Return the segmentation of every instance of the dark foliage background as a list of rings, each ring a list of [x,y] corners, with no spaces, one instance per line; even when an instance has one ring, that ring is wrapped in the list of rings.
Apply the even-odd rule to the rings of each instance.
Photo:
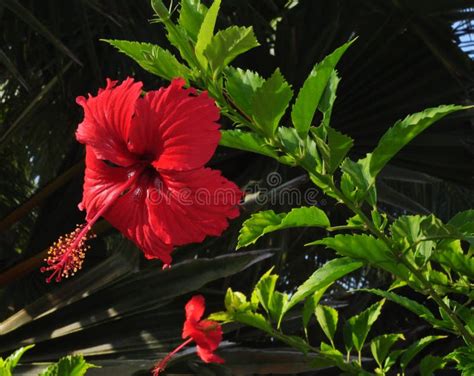
[[[137,374],[179,342],[183,304],[196,289],[205,294],[212,309],[220,309],[226,287],[248,292],[261,274],[274,264],[281,275],[281,287],[290,291],[333,255],[325,250],[303,248],[304,243],[322,236],[321,232],[287,231],[261,239],[254,254],[247,250],[234,252],[239,225],[252,211],[264,209],[249,200],[244,207],[242,215],[221,238],[176,250],[176,266],[163,273],[158,262],[145,262],[140,251],[103,222],[96,229],[99,235],[78,278],[57,285],[47,285],[38,270],[46,247],[84,219],[76,207],[82,195],[83,149],[74,139],[74,132],[82,115],[74,97],[98,91],[107,77],[122,79],[129,75],[145,82],[146,89],[166,85],[99,40],[103,38],[136,40],[168,45],[161,26],[147,22],[154,16],[148,1],[104,0],[39,1],[0,0],[0,273],[0,352],[8,353],[19,345],[34,342],[38,345],[23,359],[30,361],[51,361],[69,352],[83,352],[90,361],[105,367],[90,374]],[[473,73],[471,57],[474,1],[466,0],[261,0],[224,0],[218,22],[222,27],[233,24],[253,26],[261,46],[238,59],[235,64],[268,75],[278,66],[297,90],[316,61],[350,38],[359,37],[339,66],[342,82],[333,116],[333,126],[356,138],[355,157],[373,148],[381,134],[396,120],[424,108],[445,103],[472,104]],[[378,186],[380,204],[392,218],[401,213],[433,213],[444,219],[474,205],[473,156],[474,131],[470,114],[466,112],[441,122],[411,143],[384,172]],[[308,371],[302,356],[249,329],[229,327],[222,353],[227,360],[226,367],[203,366],[191,355],[183,357],[174,368],[178,372],[205,374],[294,374]],[[221,148],[211,163],[244,188],[267,188],[267,174],[276,172],[297,189],[308,188],[302,171],[280,167],[267,158]],[[389,277],[367,269],[344,280],[332,290],[329,303],[342,308],[344,315],[354,314],[370,303],[370,296],[350,294],[349,289],[363,285],[380,286],[389,283]],[[390,304],[374,332],[403,331],[409,341],[427,330],[417,318]],[[321,197],[319,204],[328,212],[333,223],[340,223],[348,216],[344,209]],[[284,324],[297,332],[300,322],[297,316]],[[315,344],[322,335],[314,328],[309,333]],[[443,343],[440,349],[446,351],[455,344]],[[273,209],[286,211],[291,205],[285,204]]]

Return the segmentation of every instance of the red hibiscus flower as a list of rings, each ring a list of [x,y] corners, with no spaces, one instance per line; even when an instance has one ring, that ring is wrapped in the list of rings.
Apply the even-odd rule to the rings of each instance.
[[[241,192],[235,184],[222,177],[219,171],[203,167],[214,154],[220,138],[219,126],[216,122],[219,118],[218,108],[206,92],[198,93],[192,88],[183,88],[185,82],[182,78],[173,80],[169,87],[149,92],[142,96],[142,83],[129,78],[118,86],[116,81],[107,80],[107,88],[99,90],[97,96],[78,97],[76,102],[84,108],[84,119],[77,129],[76,140],[86,145],[86,165],[83,198],[79,208],[87,211],[86,224],[80,226],[71,234],[61,237],[50,249],[46,267],[41,271],[51,271],[48,282],[55,276],[57,281],[74,273],[81,267],[87,247],[85,243],[91,227],[100,217],[104,218],[140,247],[148,259],[160,258],[167,267],[171,262],[172,247],[195,242],[202,242],[207,235],[218,236],[228,227],[228,220],[239,215],[237,204],[241,197]]]
[[[182,337],[186,341],[170,353],[162,360],[157,364],[153,370],[153,375],[156,376],[165,369],[166,365],[171,357],[192,341],[196,342],[197,353],[202,360],[207,363],[224,363],[224,360],[214,353],[222,340],[222,327],[216,322],[209,320],[201,320],[205,309],[205,301],[204,297],[200,295],[193,296],[185,306],[186,318],[183,328]]]

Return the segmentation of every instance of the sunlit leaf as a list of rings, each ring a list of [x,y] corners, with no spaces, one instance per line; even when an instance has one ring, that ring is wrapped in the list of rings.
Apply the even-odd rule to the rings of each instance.
[[[214,34],[214,29],[221,2],[221,0],[214,0],[214,1],[205,15],[199,30],[195,47],[195,51],[196,57],[204,69],[207,65],[207,60],[204,54],[205,49],[209,44]]]
[[[338,318],[338,311],[331,307],[323,305],[317,305],[315,311],[316,318],[323,331],[329,340],[333,343],[335,333],[337,328]]]
[[[431,343],[437,340],[446,338],[446,336],[429,336],[418,339],[405,350],[400,359],[400,365],[403,372],[415,356],[419,353],[427,346]]]
[[[215,77],[232,61],[239,55],[259,45],[257,40],[254,35],[252,27],[244,27],[233,26],[220,31],[215,35],[214,35],[204,51],[204,54],[207,58],[211,69]]]
[[[293,94],[290,86],[286,81],[278,69],[276,69],[270,78],[269,78],[259,87],[256,90],[251,103],[251,114],[258,128],[262,134],[268,137],[272,137],[275,133],[280,121],[284,114],[288,106]]]
[[[329,220],[324,212],[320,209],[316,207],[302,207],[293,209],[288,213],[280,213],[276,214],[273,210],[261,211],[254,214],[244,222],[240,231],[237,248],[245,247],[256,242],[261,236],[274,231],[290,228],[299,227],[325,227],[329,226]]]
[[[103,40],[116,48],[121,52],[135,60],[143,69],[168,80],[178,77],[183,77],[185,78],[189,76],[189,69],[178,61],[173,54],[159,46],[148,43],[144,43],[122,40]]]
[[[300,135],[305,136],[310,128],[315,112],[330,80],[333,75],[334,69],[341,57],[353,41],[345,44],[337,49],[322,61],[314,66],[299,92],[294,105],[292,109],[291,116],[294,125]],[[327,112],[331,104],[331,100],[328,100],[326,105],[322,108]]]
[[[378,318],[385,300],[381,300],[368,308],[359,314],[352,317],[346,322],[346,326],[349,330],[350,335],[345,337],[346,342],[349,338],[350,343],[346,343],[346,348],[350,348],[354,347],[359,353],[361,351],[370,330],[372,326]]]
[[[180,4],[181,6],[179,18],[179,24],[187,33],[192,40],[196,41],[199,30],[206,14],[209,9],[199,0],[181,0]]]
[[[372,157],[370,163],[370,174],[375,178],[382,169],[400,150],[414,138],[431,125],[446,116],[454,112],[469,108],[464,106],[448,105],[427,109],[421,112],[410,115],[404,119],[397,122],[381,138],[377,146],[372,153]]]
[[[94,365],[86,362],[82,355],[74,355],[61,358],[58,362],[51,365],[38,376],[84,376],[89,368],[94,368]]]
[[[253,132],[246,132],[238,130],[221,130],[221,136],[220,145],[264,155],[274,158],[277,158],[278,156],[277,152],[270,146],[266,144],[265,140],[257,134]]]

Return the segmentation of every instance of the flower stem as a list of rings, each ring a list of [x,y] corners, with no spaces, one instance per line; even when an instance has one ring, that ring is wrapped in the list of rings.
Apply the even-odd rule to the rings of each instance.
[[[187,340],[177,347],[171,352],[166,355],[160,362],[156,364],[152,372],[153,372],[153,376],[157,376],[165,369],[167,364],[173,355],[180,351],[182,349],[191,342],[192,342],[193,339],[191,337],[187,339]]]

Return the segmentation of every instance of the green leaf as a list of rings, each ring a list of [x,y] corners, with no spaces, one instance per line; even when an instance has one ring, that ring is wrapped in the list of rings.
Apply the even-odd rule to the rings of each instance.
[[[300,285],[295,293],[291,298],[285,310],[286,312],[295,305],[322,288],[348,274],[355,270],[359,269],[363,264],[350,258],[343,257],[329,261],[313,273],[304,283]]]
[[[352,317],[346,322],[346,326],[349,330],[350,334],[345,340],[349,339],[351,343],[346,343],[346,348],[350,348],[354,347],[359,353],[361,351],[370,330],[372,326],[380,315],[382,307],[385,301],[386,300],[381,300],[368,308],[359,314]]]
[[[318,305],[315,310],[315,313],[317,320],[321,327],[323,331],[332,344],[334,343],[333,341],[335,332],[336,332],[338,320],[338,311],[331,307],[323,305]]]
[[[331,74],[328,82],[322,97],[318,105],[319,111],[323,114],[323,118],[321,124],[322,127],[326,130],[330,125],[330,121],[332,113],[333,107],[336,97],[336,93],[340,80],[337,74],[337,70],[333,70]]]
[[[135,60],[142,68],[151,73],[169,80],[178,77],[189,78],[189,69],[183,65],[168,51],[159,46],[148,43],[144,43],[122,40],[102,40],[115,47],[121,52]]]
[[[352,138],[341,133],[330,127],[327,127],[327,145],[316,133],[315,128],[310,128],[313,134],[327,168],[327,173],[332,174],[337,169],[353,145],[353,140]]]
[[[400,359],[400,366],[403,372],[404,371],[413,358],[427,346],[431,343],[437,340],[447,338],[446,336],[428,336],[420,339],[416,341],[407,348],[404,352]]]
[[[350,41],[337,49],[320,62],[314,66],[299,92],[292,109],[291,116],[293,124],[301,136],[306,136],[310,127],[316,110],[324,93],[329,81],[333,75],[334,69],[341,57],[353,41]],[[331,104],[329,99],[328,104]],[[328,107],[327,105],[322,108]]]
[[[276,214],[273,210],[263,211],[254,214],[244,222],[240,231],[237,248],[244,247],[254,243],[262,236],[268,233],[282,229],[298,227],[329,227],[329,220],[324,212],[320,209],[316,207],[301,207],[293,209],[288,213],[282,213]]]
[[[444,358],[431,355],[427,355],[426,357],[422,359],[419,366],[420,376],[430,376],[434,375],[434,371],[441,369],[443,369],[447,363],[447,362]]]
[[[375,186],[375,180],[370,173],[369,167],[373,156],[368,153],[366,157],[355,162],[347,158],[344,161],[341,166],[343,173],[342,179],[349,179],[356,191],[351,192],[343,186],[341,180],[341,187],[345,195],[349,197],[358,204],[365,200],[373,207],[375,206],[377,200]]]
[[[273,321],[277,323],[277,328],[279,329],[283,318],[285,313],[285,309],[288,303],[289,298],[288,294],[279,292],[280,291],[275,291],[272,297],[270,307],[270,315]]]
[[[276,284],[279,276],[275,274],[271,274],[273,267],[265,273],[256,284],[252,294],[256,296],[259,302],[267,313],[270,313],[271,307],[271,303]]]
[[[86,362],[82,355],[72,355],[61,358],[58,362],[51,365],[38,376],[81,376],[85,375],[88,369],[97,367],[92,364]]]
[[[250,326],[254,327],[270,334],[273,334],[273,329],[270,323],[266,319],[262,314],[247,311],[245,312],[235,312],[233,315],[233,320],[244,324]]]
[[[239,109],[248,115],[252,113],[252,101],[257,89],[261,87],[265,81],[259,74],[248,70],[243,70],[239,68],[228,67],[225,71],[226,81],[226,89],[232,100]]]
[[[387,299],[396,303],[407,309],[427,321],[433,324],[437,325],[442,324],[441,320],[436,319],[433,313],[427,308],[423,305],[417,302],[410,299],[394,293],[382,290],[376,289],[364,289],[361,291],[366,291]]]
[[[25,352],[34,347],[34,345],[27,345],[29,346],[22,347],[18,349],[6,358],[3,362],[3,366],[4,370],[11,373],[18,363]]]
[[[403,279],[408,279],[410,275],[409,271],[402,265],[398,263],[392,254],[390,249],[383,240],[374,237],[366,234],[340,234],[333,237],[329,237],[307,244],[308,245],[325,245],[334,250],[340,255],[362,260],[367,263],[380,267]]]
[[[250,114],[251,114],[258,128],[264,136],[273,137],[281,119],[285,112],[293,95],[291,88],[282,75],[279,69],[276,69],[272,76],[263,83],[256,91],[253,97]]]
[[[458,232],[464,235],[464,240],[468,241],[473,248],[474,246],[474,209],[470,209],[456,214],[454,217],[449,220],[448,225],[455,227]]]
[[[466,346],[455,349],[452,353],[448,354],[445,358],[446,359],[452,360],[456,362],[456,369],[461,371],[462,376],[472,376],[474,373],[474,346]]]
[[[382,169],[401,149],[424,130],[437,121],[454,112],[468,108],[468,107],[453,105],[446,105],[427,109],[421,112],[407,116],[405,119],[397,121],[394,126],[385,133],[380,140],[377,146],[372,153],[372,157],[370,163],[370,174],[375,178]]]
[[[213,321],[228,323],[233,321],[233,317],[232,313],[227,312],[223,311],[219,311],[221,312],[215,312],[209,315],[207,319]]]
[[[226,310],[231,313],[238,311],[244,312],[245,311],[252,310],[252,306],[251,302],[248,302],[246,296],[242,293],[237,291],[233,292],[231,288],[228,288],[225,297],[224,302]]]
[[[433,253],[432,259],[454,271],[463,276],[465,276],[474,281],[474,260],[472,256],[469,256],[459,252],[453,251],[453,248],[441,249],[438,248],[434,254]],[[459,249],[462,249],[458,241],[453,241],[459,244]]]
[[[196,41],[201,25],[208,10],[206,6],[202,4],[200,0],[181,0],[181,6],[179,18],[178,22],[181,27],[185,30],[190,38],[194,41]]]
[[[221,0],[215,0],[205,15],[202,23],[199,30],[195,47],[195,53],[198,60],[204,69],[207,67],[207,61],[204,52],[206,48],[210,42],[214,34],[214,29],[221,2]]]
[[[322,287],[313,293],[313,295],[306,299],[303,307],[302,316],[303,325],[306,335],[307,328],[310,320],[315,311],[316,307],[319,303],[320,300],[324,294],[328,287],[332,285],[332,283],[330,283]]]
[[[268,156],[274,158],[278,158],[278,154],[271,146],[267,145],[265,141],[262,137],[257,134],[253,132],[244,132],[240,130],[221,130],[221,136],[220,145],[237,149],[251,152]]]
[[[468,209],[470,210],[463,211],[458,213],[448,221],[448,224],[457,228],[459,232],[463,233],[472,234],[474,233],[474,209]]]
[[[390,350],[395,343],[400,339],[404,340],[406,338],[401,334],[385,334],[374,338],[371,342],[370,345],[371,352],[379,367],[382,369],[384,368],[383,366],[384,362],[388,355]]]
[[[239,55],[259,45],[251,27],[244,27],[233,26],[221,31],[214,35],[204,51],[204,54],[207,58],[212,71],[215,77],[232,61]]]

